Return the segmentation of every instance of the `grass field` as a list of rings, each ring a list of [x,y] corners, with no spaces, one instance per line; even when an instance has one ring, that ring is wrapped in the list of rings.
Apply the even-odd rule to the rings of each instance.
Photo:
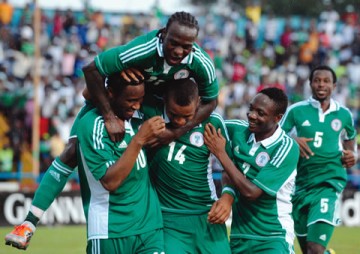
[[[29,247],[25,252],[5,245],[4,242],[0,245],[0,254],[17,254],[21,253],[28,254],[61,254],[68,253],[72,254],[85,253],[86,241],[85,230],[85,226],[67,226],[45,227],[42,226],[38,228],[33,238]],[[337,254],[360,254],[360,227],[347,228],[343,227],[340,227],[336,229],[329,246],[335,250]],[[13,229],[9,227],[0,227],[0,234],[4,240],[4,236]],[[296,243],[296,253],[301,253]]]

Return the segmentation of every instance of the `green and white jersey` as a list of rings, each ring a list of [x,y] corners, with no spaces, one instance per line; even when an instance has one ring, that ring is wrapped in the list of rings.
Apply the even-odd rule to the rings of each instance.
[[[210,163],[210,153],[207,147],[204,143],[203,135],[205,126],[208,122],[214,125],[216,129],[220,128],[223,135],[228,140],[225,126],[222,117],[216,113],[212,113],[209,118],[176,140],[167,145],[165,145],[158,149],[151,159],[150,168],[150,175],[151,175],[160,200],[162,211],[186,214],[202,214],[209,211],[214,201],[218,199],[216,194],[216,190],[213,179],[212,170]],[[166,115],[164,107],[158,107],[157,109],[153,107],[146,108],[143,103],[145,115],[150,117],[154,115],[162,115],[166,122],[170,122]]]
[[[340,105],[337,101],[331,100],[329,109],[324,113],[321,108],[320,103],[316,100],[310,97],[308,100],[296,103],[289,107],[280,124],[285,131],[289,133],[294,131],[298,137],[313,138],[313,141],[308,142],[309,148],[316,154],[308,159],[304,158],[299,158],[298,173],[296,184],[297,191],[301,191],[323,183],[327,183],[335,187],[337,191],[341,192],[345,186],[347,176],[346,171],[343,167],[341,162],[342,150],[342,138],[349,140],[356,138],[356,131],[354,127],[354,123],[351,112],[346,108]]]
[[[227,120],[225,123],[228,130],[229,138],[232,142],[232,152],[233,160],[237,168],[254,184],[265,192],[256,201],[250,201],[241,196],[239,192],[235,191],[237,198],[233,205],[233,216],[230,238],[244,238],[258,240],[268,240],[272,238],[281,238],[292,244],[294,239],[294,226],[292,216],[292,205],[291,200],[295,187],[296,168],[299,156],[299,148],[296,142],[285,133],[279,126],[272,136],[264,140],[257,142],[253,133],[248,130],[248,122],[240,120]]]
[[[163,49],[163,45],[160,39],[160,34],[158,29],[141,36],[137,37],[128,43],[108,50],[95,57],[95,63],[99,71],[102,75],[107,76],[131,67],[134,67],[143,70],[146,74],[146,89],[162,96],[164,82],[178,79],[182,79],[190,77],[194,79],[198,85],[200,97],[204,100],[212,100],[217,98],[219,91],[218,84],[213,63],[208,54],[195,43],[192,51],[188,56],[183,59],[182,63],[176,66],[169,66],[164,59]]]
[[[136,112],[130,121],[125,121],[125,136],[123,140],[119,142],[112,142],[109,137],[105,127],[103,118],[98,110],[95,108],[85,114],[79,121],[78,130],[78,152],[79,163],[78,165],[80,180],[82,198],[85,216],[87,221],[87,234],[88,240],[93,239],[103,239],[125,237],[141,234],[162,227],[162,219],[160,207],[156,192],[150,181],[147,159],[143,150],[139,154],[132,171],[116,191],[112,192],[107,191],[102,185],[100,180],[105,174],[108,168],[116,162],[122,155],[143,121],[139,112]]]

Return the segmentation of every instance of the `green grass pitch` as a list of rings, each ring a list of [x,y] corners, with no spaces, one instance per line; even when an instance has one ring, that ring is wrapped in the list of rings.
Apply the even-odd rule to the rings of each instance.
[[[62,254],[66,253],[77,254],[85,253],[86,243],[85,226],[55,226],[53,227],[39,226],[32,240],[30,245],[26,251],[16,249],[5,245],[4,236],[13,229],[10,227],[1,227],[0,231],[3,241],[0,245],[0,253],[5,254],[17,254],[21,253],[28,254]],[[360,234],[360,227],[340,227],[336,229],[329,245],[329,247],[334,249],[337,254],[360,254],[360,242],[359,238]],[[296,254],[301,253],[297,244],[295,246]]]

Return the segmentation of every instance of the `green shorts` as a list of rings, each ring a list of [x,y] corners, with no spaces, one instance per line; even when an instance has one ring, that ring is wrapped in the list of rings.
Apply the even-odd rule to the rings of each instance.
[[[204,254],[207,253],[211,254],[216,253],[226,254],[231,253],[225,224],[210,224],[207,220],[207,213],[199,215],[178,214],[163,212],[164,231],[165,253],[173,254],[196,253],[200,253]]]
[[[95,106],[89,101],[85,101],[85,102],[83,106],[79,111],[73,123],[72,127],[70,131],[70,134],[69,139],[78,137],[77,136],[77,126],[79,121],[88,111],[92,110]]]
[[[293,216],[295,227],[295,232],[298,237],[306,237],[310,226],[319,223],[325,223],[333,226],[337,226],[340,224],[339,209],[340,194],[332,187],[328,185],[324,185],[316,188],[312,188],[310,191],[297,194],[294,195],[293,200]],[[324,235],[323,238],[327,238]]]
[[[151,231],[138,235],[118,238],[104,239],[93,239],[88,241],[86,251],[87,254],[144,254],[165,254],[164,249],[164,240],[163,229],[159,229]]]
[[[265,240],[259,240],[240,238],[231,238],[230,242],[231,250],[232,254],[267,254],[295,254],[294,246],[289,244],[286,240],[278,239],[274,239],[263,241]]]

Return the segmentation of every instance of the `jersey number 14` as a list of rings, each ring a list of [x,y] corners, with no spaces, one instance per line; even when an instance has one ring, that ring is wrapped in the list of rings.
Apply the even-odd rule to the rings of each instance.
[[[173,159],[179,162],[179,164],[183,164],[185,160],[185,155],[183,153],[186,148],[185,144],[184,146],[183,144],[180,149],[179,149],[175,155],[175,158],[174,155],[176,142],[171,142],[169,145],[170,148],[169,151],[167,159],[168,161],[172,161]]]

